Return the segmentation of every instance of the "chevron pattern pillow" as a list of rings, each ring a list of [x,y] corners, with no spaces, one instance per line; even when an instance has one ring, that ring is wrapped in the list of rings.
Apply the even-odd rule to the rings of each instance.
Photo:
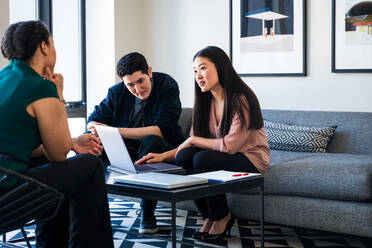
[[[264,127],[267,137],[270,148],[274,150],[294,151],[299,152],[326,152],[327,146],[330,139],[338,126],[322,127],[312,127],[300,126],[266,120],[264,120]]]

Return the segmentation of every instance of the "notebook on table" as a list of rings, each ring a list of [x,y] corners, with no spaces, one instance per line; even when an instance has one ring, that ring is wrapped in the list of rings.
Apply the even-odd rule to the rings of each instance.
[[[208,183],[208,179],[196,177],[179,175],[161,173],[153,172],[141,174],[135,174],[118,176],[114,177],[114,182],[130,184],[160,188],[171,189],[183,187],[196,185]]]
[[[114,171],[125,174],[135,174],[147,172],[162,171],[173,171],[182,170],[182,167],[167,163],[161,163],[143,164],[137,165],[133,163],[131,159],[128,151],[118,129],[118,128],[111,127],[98,125],[94,125],[96,130],[104,148],[110,163],[107,169]]]
[[[261,175],[261,173],[239,172],[230,171],[222,170],[217,170],[219,171],[205,172],[206,173],[193,174],[190,176],[204,178],[208,180],[210,182],[221,182],[219,183],[226,182],[240,180],[245,179],[247,178]]]

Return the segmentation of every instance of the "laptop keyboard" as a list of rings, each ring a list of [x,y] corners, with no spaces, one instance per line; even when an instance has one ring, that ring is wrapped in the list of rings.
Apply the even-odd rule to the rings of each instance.
[[[154,170],[154,168],[146,165],[144,164],[136,164],[135,166],[137,170],[141,171],[145,171]]]

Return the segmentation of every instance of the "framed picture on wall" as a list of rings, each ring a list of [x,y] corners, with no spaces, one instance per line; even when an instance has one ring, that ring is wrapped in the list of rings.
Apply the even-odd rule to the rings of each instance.
[[[332,0],[332,72],[372,72],[372,1],[360,0]]]
[[[306,0],[230,0],[230,54],[234,67],[241,76],[306,76]]]

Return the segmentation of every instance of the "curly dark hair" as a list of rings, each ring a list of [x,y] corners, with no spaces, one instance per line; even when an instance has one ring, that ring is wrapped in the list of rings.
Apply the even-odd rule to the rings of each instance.
[[[117,75],[121,78],[127,75],[130,75],[137,71],[140,71],[145,74],[148,74],[148,66],[147,62],[145,58],[142,54],[136,52],[132,52],[124,56],[118,61],[116,69],[117,73]]]
[[[44,40],[49,46],[49,40],[50,34],[47,27],[43,22],[39,21],[22,21],[10,25],[4,33],[1,42],[1,52],[5,58],[9,60],[13,59],[26,60],[30,59],[34,54],[37,49]]]

